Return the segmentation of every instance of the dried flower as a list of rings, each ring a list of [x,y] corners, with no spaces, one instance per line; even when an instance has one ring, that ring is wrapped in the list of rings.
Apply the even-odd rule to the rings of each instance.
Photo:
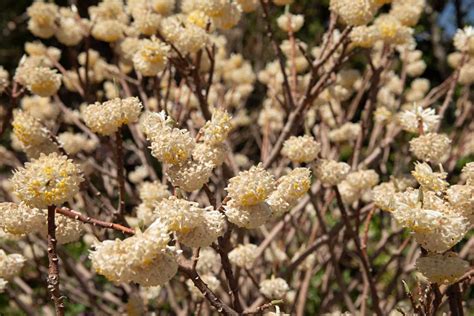
[[[431,254],[425,257],[417,258],[416,265],[417,270],[425,276],[430,283],[444,284],[448,285],[456,282],[469,268],[469,263],[466,261],[458,257],[458,255],[452,252],[449,252],[445,254]]]

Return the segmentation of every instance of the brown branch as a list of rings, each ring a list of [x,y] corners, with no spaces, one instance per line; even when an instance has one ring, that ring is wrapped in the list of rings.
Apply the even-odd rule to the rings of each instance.
[[[122,133],[120,128],[115,134],[115,154],[117,169],[117,179],[119,187],[119,204],[117,209],[114,215],[121,223],[125,223],[124,215],[125,211],[125,184],[124,173],[123,150],[123,146]]]
[[[54,303],[55,307],[55,311],[57,316],[64,316],[64,309],[63,298],[60,293],[59,288],[60,279],[59,278],[59,261],[56,250],[57,239],[56,238],[55,210],[57,208],[53,205],[49,205],[48,208],[47,222],[48,226],[47,231],[47,242],[48,248],[47,248],[49,264],[48,273],[48,290]]]
[[[56,208],[56,212],[60,214],[69,218],[83,222],[91,225],[100,227],[108,229],[113,229],[121,232],[128,235],[132,235],[136,232],[132,229],[118,224],[99,220],[82,214],[74,210],[69,209],[65,207]]]
[[[179,271],[186,275],[202,293],[204,297],[208,300],[210,304],[216,308],[218,312],[224,315],[229,315],[233,316],[240,315],[233,309],[227,305],[218,298],[208,287],[203,281],[198,274],[190,265],[186,264],[180,264]]]
[[[361,261],[362,267],[368,283],[371,294],[374,313],[379,316],[383,315],[383,314],[380,308],[380,304],[376,286],[375,287],[374,281],[371,274],[371,269],[367,258],[364,254],[359,237],[354,230],[350,222],[348,214],[341,196],[337,186],[334,186],[334,190],[336,194],[337,203],[339,207],[343,221],[348,231],[352,237],[356,246],[356,253]]]

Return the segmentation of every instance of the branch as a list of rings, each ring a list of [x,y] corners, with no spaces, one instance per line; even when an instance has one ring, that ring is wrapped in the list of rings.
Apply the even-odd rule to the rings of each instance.
[[[56,248],[57,241],[56,236],[55,211],[56,207],[52,205],[48,206],[47,225],[48,226],[47,231],[48,259],[49,261],[48,276],[47,280],[48,284],[48,290],[50,293],[55,306],[56,316],[64,316],[64,309],[63,298],[60,293],[59,288],[59,260],[57,255]]]
[[[76,211],[69,209],[65,207],[56,208],[56,212],[64,216],[80,221],[84,223],[90,224],[94,226],[98,226],[103,228],[112,229],[116,230],[128,235],[132,235],[136,232],[133,229],[117,224],[109,222],[103,221],[83,215]]]

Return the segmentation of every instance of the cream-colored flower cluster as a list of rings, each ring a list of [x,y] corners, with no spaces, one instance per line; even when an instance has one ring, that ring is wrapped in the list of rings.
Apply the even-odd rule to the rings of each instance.
[[[267,200],[267,202],[272,211],[272,217],[275,218],[279,217],[288,211],[292,207],[293,207],[300,198],[305,195],[311,186],[311,171],[307,168],[297,168],[292,170],[286,175],[278,179],[276,190],[271,193]]]
[[[256,254],[257,246],[249,243],[250,244],[240,244],[235,247],[228,255],[230,262],[243,269],[251,269],[256,259],[257,259]]]
[[[28,29],[36,36],[46,39],[55,36],[59,42],[67,46],[74,46],[80,43],[83,38],[89,34],[89,21],[85,19],[81,19],[77,13],[77,7],[68,8],[62,7],[60,8],[53,3],[47,3],[40,1],[35,1],[27,10],[28,17],[30,18],[28,22]]]
[[[58,155],[57,153],[52,153],[48,155],[41,154],[39,158],[26,163],[24,168],[17,170],[14,174],[11,180],[17,197],[31,207],[45,208],[51,205],[59,205],[71,199],[79,190],[79,185],[83,180],[79,167],[65,156]]]
[[[288,293],[290,289],[288,284],[284,279],[280,278],[275,278],[273,277],[270,279],[265,280],[260,283],[260,292],[265,296],[271,299],[280,299],[284,298],[287,293]]]
[[[46,211],[35,208],[30,208],[22,202],[18,204],[9,202],[4,202],[0,204],[0,228],[4,231],[10,234],[23,236],[27,234],[41,231],[45,227],[46,221]]]
[[[373,0],[365,1],[356,1],[355,4],[339,0],[331,1],[331,10],[339,15],[347,24],[355,26],[351,32],[350,37],[353,45],[368,48],[373,47],[376,43],[380,41],[387,44],[400,45],[409,44],[413,42],[413,31],[412,27],[416,25],[423,11],[425,4],[425,0],[396,1],[392,1],[391,8],[388,14],[382,14],[376,17],[372,25],[366,26],[373,18],[379,7],[385,3]]]
[[[6,254],[4,250],[0,250],[0,278],[2,279],[9,280],[18,275],[23,267],[26,260],[21,254]]]
[[[352,204],[358,200],[367,192],[373,187],[378,184],[379,180],[379,176],[377,172],[370,170],[364,170],[352,172],[347,175],[345,179],[338,184],[338,188],[340,192],[343,201],[348,204]]]
[[[313,168],[316,178],[324,184],[331,185],[337,185],[346,178],[350,171],[350,166],[346,163],[342,162],[338,162],[334,160],[322,159],[318,159],[315,163]]]
[[[230,179],[226,190],[230,199],[225,208],[227,218],[233,223],[240,227],[251,228],[255,228],[260,226],[270,219],[271,213],[270,207],[265,201],[275,189],[275,180],[273,176],[260,165],[251,167],[248,171],[240,172],[238,175]]]
[[[122,125],[133,123],[137,121],[143,106],[137,97],[128,97],[130,98],[120,99],[118,98],[102,103],[97,102],[89,105],[82,110],[82,117],[89,128],[95,132],[105,136],[109,136],[116,132]]]
[[[306,135],[298,137],[292,136],[284,142],[283,147],[281,151],[282,155],[290,159],[291,161],[299,163],[308,163],[316,159],[321,149],[321,146],[312,136]]]
[[[20,110],[16,110],[13,114],[13,123],[12,121],[13,131],[12,138],[16,139],[19,143],[19,149],[27,153],[28,157],[33,158],[37,158],[42,153],[49,154],[57,151],[57,146],[53,142],[50,137],[48,129],[37,119],[32,115],[27,112]]]
[[[463,239],[472,224],[472,220],[474,212],[474,204],[473,197],[474,189],[469,183],[465,185],[454,185],[450,186],[446,179],[447,174],[441,170],[435,173],[427,163],[417,163],[412,174],[420,185],[420,189],[407,188],[396,181],[384,183],[374,188],[371,194],[377,206],[384,210],[389,211],[398,223],[412,232],[416,240],[429,253],[417,260],[417,268],[431,283],[448,284],[453,283],[466,272],[468,264],[454,253],[445,253]]]
[[[434,163],[438,163],[442,162],[449,152],[451,141],[447,135],[434,133],[429,133],[415,138],[410,141],[410,150],[414,155],[418,159]]]
[[[435,132],[439,124],[439,116],[435,113],[434,109],[429,108],[425,109],[415,103],[408,109],[398,114],[398,122],[402,128],[406,131],[413,133],[420,133],[422,130],[424,134],[425,133]]]
[[[195,145],[195,142],[186,130],[173,127],[174,123],[168,115],[168,117],[163,113],[156,113],[146,112],[141,119],[140,125],[147,138],[151,143],[152,155],[162,162],[173,165],[179,165],[187,161],[190,156]]]
[[[121,240],[106,240],[95,245],[95,250],[90,253],[90,257],[93,269],[98,273],[105,276],[109,280],[116,283],[129,282],[135,282],[144,286],[155,286],[162,285],[168,281],[176,274],[178,267],[175,258],[175,250],[166,247],[170,239],[167,227],[158,221],[155,221],[149,228],[142,233],[139,232],[134,236]]]
[[[204,247],[208,246],[224,233],[224,216],[219,212],[211,208],[213,207],[202,208],[196,203],[181,199],[172,196],[154,204],[154,212],[157,217],[157,221],[165,224],[169,231],[175,232],[180,242],[190,247]]]
[[[167,199],[171,195],[168,190],[167,186],[157,181],[152,182],[144,182],[140,185],[139,190],[139,196],[142,202],[137,208],[137,217],[141,223],[147,226],[151,224],[157,217],[154,211],[154,204],[159,202],[164,199]]]
[[[155,76],[164,69],[167,63],[168,58],[167,56],[169,52],[170,47],[157,39],[153,37],[150,39],[145,39],[141,40],[138,44],[138,48],[136,52],[133,56],[133,62],[135,70],[145,76]]]

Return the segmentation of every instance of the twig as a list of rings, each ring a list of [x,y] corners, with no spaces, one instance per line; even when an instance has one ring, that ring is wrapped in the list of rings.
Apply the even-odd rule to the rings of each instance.
[[[208,287],[203,281],[195,270],[192,269],[192,267],[186,264],[180,264],[179,270],[188,277],[201,292],[211,305],[215,307],[220,314],[235,316],[240,315],[236,311],[226,304],[219,299]]]
[[[109,229],[113,229],[129,235],[132,235],[136,232],[132,229],[118,224],[99,220],[82,214],[74,210],[69,209],[65,207],[56,208],[56,212],[70,218],[89,224]]]
[[[115,134],[115,155],[117,167],[117,179],[119,187],[119,204],[117,209],[114,215],[118,219],[123,223],[125,223],[124,215],[125,211],[125,185],[124,174],[123,151],[123,145],[121,129],[119,129]]]

